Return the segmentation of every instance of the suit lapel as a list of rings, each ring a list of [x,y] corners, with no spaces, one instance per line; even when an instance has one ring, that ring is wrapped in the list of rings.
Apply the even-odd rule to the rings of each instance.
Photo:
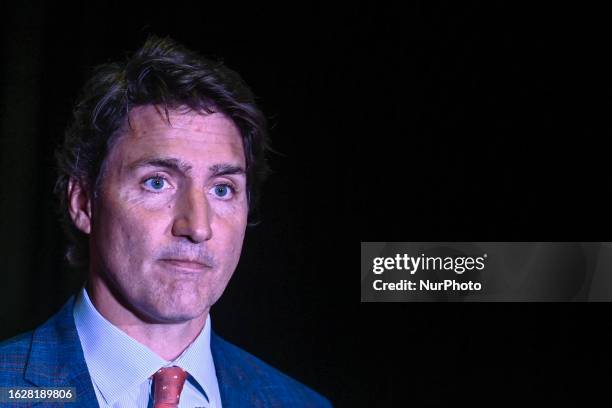
[[[86,364],[73,317],[74,295],[66,303],[59,312],[33,332],[32,346],[25,372],[25,379],[40,387],[76,387],[76,402],[79,407],[98,407],[97,400]]]
[[[223,339],[219,338],[213,330],[211,333],[211,352],[213,357],[223,408],[242,407],[264,407],[267,405],[261,396],[260,391],[252,378],[239,359]]]

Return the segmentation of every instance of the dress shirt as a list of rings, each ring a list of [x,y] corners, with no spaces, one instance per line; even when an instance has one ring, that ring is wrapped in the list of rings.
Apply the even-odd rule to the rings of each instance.
[[[221,408],[221,401],[218,383],[210,348],[211,320],[209,315],[201,332],[179,357],[172,361],[167,361],[111,323],[101,315],[92,303],[85,288],[82,288],[77,298],[74,309],[74,319],[88,369],[100,407],[110,407],[117,408],[138,407],[145,408],[152,405],[151,384],[151,376],[162,367],[179,366],[189,374],[180,397],[179,408],[192,408],[196,407]]]

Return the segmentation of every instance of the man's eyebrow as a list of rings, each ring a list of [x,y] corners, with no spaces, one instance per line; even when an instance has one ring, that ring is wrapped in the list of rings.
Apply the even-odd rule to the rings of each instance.
[[[130,170],[131,169],[150,166],[151,167],[160,167],[169,169],[184,173],[188,173],[192,168],[190,164],[175,158],[170,158],[156,157],[154,158],[145,158],[137,161],[129,165]],[[226,163],[216,164],[209,167],[212,177],[228,175],[240,175],[247,174],[242,166]]]
[[[209,171],[211,172],[211,176],[216,177],[216,176],[233,175],[242,175],[246,174],[245,169],[238,165],[228,164],[216,164],[209,167]]]
[[[152,167],[160,167],[169,169],[184,173],[187,173],[191,170],[192,166],[180,160],[175,158],[170,158],[156,157],[154,158],[147,158],[139,160],[129,165],[129,168],[132,169],[149,166]]]

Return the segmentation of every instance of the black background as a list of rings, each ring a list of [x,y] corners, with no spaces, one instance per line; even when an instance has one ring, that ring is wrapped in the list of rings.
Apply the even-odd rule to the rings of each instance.
[[[458,4],[451,2],[419,2],[403,8],[380,5],[347,6],[179,5],[129,5],[118,3],[6,7],[3,12],[0,124],[3,191],[0,195],[3,269],[1,338],[41,324],[81,282],[62,262],[62,238],[54,210],[52,149],[60,139],[77,92],[93,65],[120,57],[138,47],[150,32],[171,37],[207,55],[221,57],[251,84],[271,122],[272,145],[283,154],[270,157],[275,172],[263,192],[263,224],[248,232],[241,264],[222,299],[213,311],[214,326],[220,334],[323,393],[339,406],[446,406],[463,402],[501,406],[534,403],[550,405],[582,404],[607,390],[611,338],[609,304],[358,304],[357,264],[352,260],[359,241],[609,241],[611,228],[608,138],[609,50],[605,10],[495,1]]]
[[[361,241],[610,241],[612,228],[609,138],[610,65],[608,59],[610,36],[605,10],[573,5],[490,1],[486,2],[420,2],[404,9],[380,6],[367,15],[377,14],[369,35],[369,73],[365,82],[374,90],[369,97],[373,121],[364,140],[358,183],[360,211],[357,221]],[[591,406],[609,390],[611,346],[610,304],[517,304],[366,304],[361,304],[359,316],[363,330],[361,355],[367,363],[362,377],[368,388],[366,406],[528,406]]]

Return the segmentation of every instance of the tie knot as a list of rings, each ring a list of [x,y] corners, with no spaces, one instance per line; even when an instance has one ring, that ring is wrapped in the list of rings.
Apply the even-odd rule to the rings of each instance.
[[[173,367],[161,368],[154,374],[154,408],[174,408],[178,406],[180,396],[187,374],[184,370],[177,366],[173,366]]]

